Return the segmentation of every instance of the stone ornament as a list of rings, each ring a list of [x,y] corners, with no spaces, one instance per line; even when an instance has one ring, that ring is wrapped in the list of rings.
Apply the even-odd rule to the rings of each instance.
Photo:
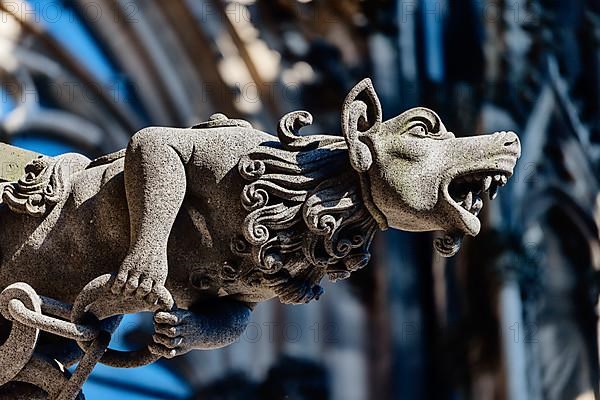
[[[291,112],[281,119],[276,137],[252,128],[248,122],[216,114],[207,121],[188,129],[157,127],[144,129],[133,136],[127,149],[91,161],[79,154],[34,158],[26,167],[20,180],[1,183],[0,228],[0,314],[13,324],[2,324],[8,337],[0,349],[0,390],[29,393],[31,387],[21,387],[17,382],[28,382],[40,389],[39,398],[75,399],[96,362],[119,367],[134,367],[197,349],[213,349],[231,344],[245,331],[254,304],[276,297],[283,303],[306,303],[322,295],[321,279],[341,280],[370,262],[369,246],[377,230],[442,231],[434,246],[445,257],[457,253],[463,235],[476,236],[480,229],[479,214],[483,192],[492,197],[511,175],[520,153],[520,142],[513,132],[458,138],[446,130],[437,114],[427,108],[414,108],[383,122],[380,103],[369,79],[364,80],[351,90],[342,107],[342,135],[299,135],[300,128],[312,123],[312,116],[306,111]],[[154,311],[155,335],[146,349],[125,353],[108,349],[109,339],[125,313]],[[55,334],[71,341],[62,349],[41,350],[38,335]],[[79,362],[71,377],[64,368]]]

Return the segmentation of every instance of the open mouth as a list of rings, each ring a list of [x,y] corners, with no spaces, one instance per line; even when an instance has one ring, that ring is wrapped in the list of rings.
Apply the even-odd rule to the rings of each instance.
[[[481,223],[477,217],[483,207],[483,198],[485,193],[491,201],[497,196],[499,187],[504,186],[512,175],[516,163],[521,153],[520,143],[517,136],[511,132],[499,132],[479,139],[492,142],[480,142],[481,146],[485,149],[484,157],[480,158],[473,154],[463,154],[464,160],[456,165],[449,171],[452,178],[445,180],[441,186],[444,199],[443,207],[452,207],[456,212],[446,212],[443,219],[438,222],[442,228],[442,235],[434,240],[434,246],[442,256],[452,256],[457,252],[465,235],[476,236],[481,228]]]
[[[499,187],[504,186],[507,182],[509,177],[508,173],[500,171],[494,172],[477,172],[460,176],[452,180],[448,188],[448,192],[452,200],[466,211],[477,216],[483,207],[483,202],[482,198],[485,192],[491,201],[496,198]]]
[[[451,180],[449,184],[445,187],[445,194],[448,201],[458,212],[463,226],[457,230],[450,230],[445,232],[442,236],[437,238],[434,242],[434,246],[439,253],[445,257],[450,257],[457,253],[460,248],[464,234],[468,234],[472,236],[478,235],[481,225],[477,216],[483,207],[483,201],[482,197],[486,194],[490,200],[496,199],[498,188],[505,185],[512,173],[506,170],[487,170],[483,171],[472,172],[460,175]]]
[[[506,184],[512,173],[502,170],[487,170],[467,173],[452,179],[447,188],[447,195],[449,201],[459,212],[464,224],[465,233],[474,236],[479,232],[480,227],[480,223],[477,216],[481,211],[483,207],[483,198],[485,194],[491,200],[497,197],[498,189]]]

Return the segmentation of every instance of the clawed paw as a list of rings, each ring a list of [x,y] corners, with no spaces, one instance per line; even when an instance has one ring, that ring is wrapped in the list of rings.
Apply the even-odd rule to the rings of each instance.
[[[113,294],[134,297],[138,299],[143,300],[150,304],[163,303],[168,301],[165,294],[166,290],[164,285],[166,278],[167,267],[160,265],[163,263],[151,263],[133,262],[130,257],[124,261],[112,285],[111,290]],[[154,266],[153,268],[147,267],[141,268],[142,265],[147,266]]]
[[[171,358],[186,353],[191,349],[186,340],[189,330],[190,323],[189,319],[194,317],[190,312],[183,310],[176,310],[169,312],[157,312],[154,316],[154,321],[155,333],[153,336],[153,343],[149,347],[151,352],[166,358]]]

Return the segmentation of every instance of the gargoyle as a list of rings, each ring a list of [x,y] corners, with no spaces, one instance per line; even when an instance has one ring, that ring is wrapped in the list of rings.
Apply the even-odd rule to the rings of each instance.
[[[520,142],[513,132],[457,138],[445,128],[437,114],[426,108],[413,108],[390,120],[382,121],[381,105],[368,78],[351,90],[342,109],[342,136],[328,135],[299,136],[298,129],[313,122],[310,114],[299,110],[281,118],[277,138],[253,128],[248,122],[216,114],[208,121],[188,129],[156,127],[143,129],[133,136],[127,149],[92,161],[78,154],[39,158],[28,164],[21,180],[3,184],[0,211],[0,289],[16,282],[26,282],[40,294],[71,304],[87,283],[102,274],[113,274],[112,295],[121,300],[142,299],[154,305],[165,286],[172,295],[178,308],[156,314],[153,353],[169,357],[197,349],[217,348],[232,343],[245,329],[253,304],[276,297],[285,303],[305,303],[321,295],[320,281],[326,276],[333,280],[345,278],[369,262],[369,246],[376,231],[390,227],[408,231],[443,231],[446,235],[434,245],[444,256],[457,252],[462,235],[476,235],[481,228],[477,215],[482,206],[482,192],[494,197],[498,187],[506,183],[520,154]]]

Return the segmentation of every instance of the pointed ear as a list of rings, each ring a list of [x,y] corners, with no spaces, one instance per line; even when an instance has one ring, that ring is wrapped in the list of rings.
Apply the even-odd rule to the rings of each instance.
[[[369,147],[360,138],[372,132],[377,132],[382,121],[382,114],[381,105],[370,79],[366,78],[357,84],[349,93],[344,101],[341,118],[342,122],[342,132],[348,146],[349,156],[353,168],[359,172],[366,172],[370,167],[372,163],[372,155]]]

